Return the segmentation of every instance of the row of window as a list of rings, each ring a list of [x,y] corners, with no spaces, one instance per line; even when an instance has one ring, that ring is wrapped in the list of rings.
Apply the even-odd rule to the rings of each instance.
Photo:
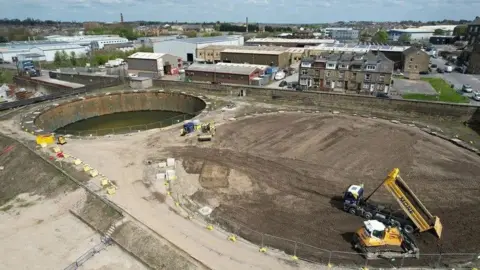
[[[339,72],[338,75],[339,78],[344,78],[345,76],[345,72]],[[380,74],[378,78],[379,78],[379,81],[383,81],[385,79],[385,75],[381,74]],[[325,73],[325,77],[331,77],[332,75],[333,74],[329,71],[326,71]],[[302,75],[307,75],[308,71],[307,69],[302,69],[301,74]],[[365,80],[370,80],[371,78],[371,74],[365,74]],[[352,73],[351,76],[351,78],[356,78],[357,73]],[[316,71],[315,74],[316,76],[320,76],[319,71]],[[415,65],[415,70],[417,67],[417,65]],[[409,67],[411,68],[411,64]]]
[[[232,79],[233,77],[232,75],[222,74],[216,74],[215,77],[220,78],[225,78]],[[191,72],[186,72],[186,75],[189,76],[195,76],[195,72],[193,72],[189,71]],[[246,76],[238,76],[237,79],[243,80],[247,78]],[[204,73],[204,76],[207,77],[211,76],[213,74],[208,73]],[[197,74],[197,76],[199,75],[201,74]]]

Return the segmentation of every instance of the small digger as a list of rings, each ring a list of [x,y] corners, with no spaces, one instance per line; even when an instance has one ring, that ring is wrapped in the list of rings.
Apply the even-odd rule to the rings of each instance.
[[[211,141],[213,137],[215,134],[216,129],[215,127],[215,123],[213,122],[209,122],[211,123],[205,123],[201,125],[201,129],[202,133],[198,135],[198,141],[202,141],[200,142],[207,141]]]

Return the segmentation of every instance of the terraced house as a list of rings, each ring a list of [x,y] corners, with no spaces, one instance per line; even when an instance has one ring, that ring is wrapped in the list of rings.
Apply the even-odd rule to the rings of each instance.
[[[383,53],[379,52],[375,55],[373,52],[361,53],[353,53],[345,52],[343,53],[325,53],[312,57],[302,59],[300,64],[299,85],[305,90],[334,91],[364,94],[388,93],[390,88],[392,75],[394,68],[394,62],[388,59]]]

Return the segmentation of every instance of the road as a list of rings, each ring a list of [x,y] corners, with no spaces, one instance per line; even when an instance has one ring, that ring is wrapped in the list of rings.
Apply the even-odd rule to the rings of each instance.
[[[463,84],[467,84],[471,85],[474,91],[480,91],[480,75],[470,74],[464,74],[454,71],[451,73],[436,73],[436,69],[432,69],[432,73],[428,75],[425,75],[425,77],[435,77],[442,78],[449,83],[454,85],[454,88],[461,94],[470,98],[470,104],[476,105],[480,106],[480,102],[476,101],[471,98],[473,94],[467,93],[461,91]],[[432,64],[436,64],[439,68],[444,69],[446,65],[447,60],[440,58],[431,58]]]
[[[274,82],[266,86],[268,88],[282,88],[279,85],[281,81],[285,80],[287,82],[298,82],[299,77],[299,73],[297,72],[293,74],[289,76],[288,76],[282,80],[278,81],[274,81]],[[283,87],[283,89],[286,89],[286,87]]]

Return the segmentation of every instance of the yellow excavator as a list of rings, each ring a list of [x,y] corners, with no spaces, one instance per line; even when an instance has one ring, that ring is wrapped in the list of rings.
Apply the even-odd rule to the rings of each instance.
[[[368,219],[372,219],[380,221],[388,225],[399,227],[407,233],[431,231],[439,238],[441,238],[443,227],[438,217],[432,215],[429,211],[400,176],[400,169],[394,168],[388,175],[384,181],[366,198],[363,197],[364,190],[362,185],[351,185],[343,195],[343,206],[344,210],[352,214],[358,215]],[[403,217],[398,215],[392,214],[385,206],[369,201],[370,197],[383,185],[393,196],[400,206],[407,217]]]
[[[215,123],[213,122],[209,122],[211,123],[205,123],[201,125],[201,129],[202,133],[198,135],[198,141],[211,141],[216,131]]]
[[[389,259],[405,257],[406,258],[419,258],[419,249],[416,244],[414,238],[409,234],[405,233],[398,227],[387,226],[383,223],[377,220],[369,220],[364,222],[364,226],[355,233],[352,240],[352,244],[354,248],[363,254],[368,260],[377,259]]]
[[[384,258],[411,257],[419,258],[419,250],[412,235],[414,231],[422,232],[429,231],[433,231],[438,238],[441,238],[443,227],[438,217],[431,214],[424,205],[403,180],[400,176],[399,168],[395,168],[389,173],[387,177],[367,198],[363,198],[363,186],[351,185],[344,194],[344,208],[347,212],[365,217],[370,220],[364,222],[364,226],[355,233],[352,241],[353,247],[365,254],[368,259]],[[383,185],[394,197],[409,218],[404,218],[390,214],[385,207],[375,203],[370,202],[369,198]]]

